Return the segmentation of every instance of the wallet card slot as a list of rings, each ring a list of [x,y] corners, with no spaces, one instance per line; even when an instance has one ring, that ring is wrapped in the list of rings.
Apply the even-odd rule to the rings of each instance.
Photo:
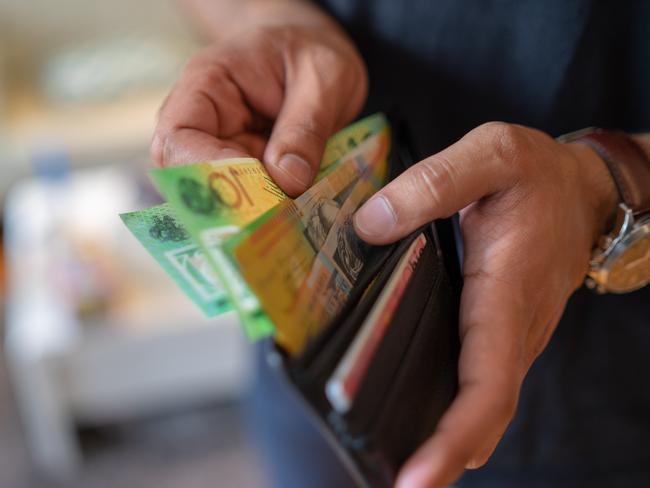
[[[319,334],[302,355],[291,361],[289,367],[297,383],[322,386],[331,373],[358,331],[398,262],[413,241],[421,231],[417,231],[400,241],[396,245],[378,248],[382,254],[362,270],[362,275],[345,306],[334,321]]]
[[[291,360],[291,369],[298,371],[306,371],[316,358],[322,354],[323,348],[327,346],[344,321],[344,317],[349,316],[357,306],[360,300],[370,298],[374,295],[374,291],[364,296],[365,292],[386,265],[398,248],[397,244],[387,246],[377,247],[372,249],[356,283],[353,288],[343,308],[336,318],[308,343],[302,354]]]
[[[456,368],[459,346],[457,331],[457,309],[455,305],[455,294],[451,287],[442,261],[435,252],[434,259],[421,261],[421,271],[409,292],[423,295],[426,299],[420,313],[415,318],[406,349],[382,394],[373,395],[372,383],[381,379],[371,380],[369,375],[364,399],[355,403],[349,415],[343,417],[332,410],[327,416],[328,423],[340,441],[361,466],[369,486],[392,486],[396,474],[406,458],[432,433],[440,417],[455,396],[457,380]],[[379,351],[375,359],[381,364],[383,353]]]
[[[460,347],[457,327],[451,328],[447,324],[457,324],[457,309],[453,306],[454,300],[453,293],[446,274],[435,293],[431,295],[391,389],[382,405],[381,411],[364,435],[357,439],[356,446],[363,446],[359,453],[373,463],[382,465],[381,473],[392,472],[393,477],[407,458],[432,434],[440,418],[451,403],[457,392],[457,364]],[[438,323],[446,326],[435,327]]]
[[[379,294],[384,283],[389,279],[391,271],[416,237],[430,226],[426,225],[396,243],[384,246],[373,247],[345,305],[336,318],[308,343],[304,351],[297,357],[290,360],[289,368],[294,372],[300,372],[310,376],[314,370],[310,367],[319,357],[321,362],[336,363],[365,317]],[[397,124],[396,128],[397,142],[392,145],[389,156],[390,181],[409,166],[413,159],[408,132],[404,124]],[[329,367],[333,368],[333,364],[319,364],[315,369],[329,375]],[[375,287],[367,293],[365,292],[372,283]],[[307,374],[308,368],[312,372]],[[344,334],[340,333],[343,328]]]
[[[417,328],[422,320],[429,297],[434,294],[440,279],[435,272],[438,259],[431,240],[427,238],[427,243],[418,262],[400,303],[360,385],[349,412],[344,417],[350,435],[355,436],[367,430],[377,414],[381,411],[382,403],[395,379],[400,365],[404,359]]]

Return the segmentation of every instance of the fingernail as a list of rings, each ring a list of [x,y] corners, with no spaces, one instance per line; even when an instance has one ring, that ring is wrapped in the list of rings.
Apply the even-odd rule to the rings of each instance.
[[[292,154],[286,154],[281,157],[276,166],[287,174],[298,183],[304,187],[308,187],[312,183],[313,177],[313,171],[311,165],[305,160],[299,156]]]
[[[355,224],[358,230],[363,234],[367,236],[377,236],[388,233],[393,229],[396,223],[396,216],[388,200],[383,196],[375,196],[365,203],[355,215]]]

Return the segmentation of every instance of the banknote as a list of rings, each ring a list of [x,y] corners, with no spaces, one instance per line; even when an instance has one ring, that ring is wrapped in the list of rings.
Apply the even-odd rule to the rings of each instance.
[[[274,205],[286,197],[266,176],[242,182],[242,171],[225,168],[222,162],[203,163],[203,177],[195,178],[202,171],[193,171],[191,175],[185,170],[175,170],[181,173],[175,177],[161,177],[160,172],[174,172],[174,169],[157,170],[153,180],[160,186],[159,180],[170,180],[161,184],[170,192],[174,190],[171,180],[175,181],[177,198],[170,200],[184,218],[193,217],[187,230],[173,214],[170,204],[125,214],[125,223],[186,293],[210,316],[229,308],[225,303],[228,294],[240,313],[249,336],[254,338],[270,334],[273,330],[270,320],[259,307],[259,303],[231,263],[223,259],[221,244],[222,240],[237,232],[242,224],[268,208],[271,214],[282,205]],[[327,142],[316,182],[322,180],[338,167],[345,155],[369,138],[386,130],[387,122],[383,114],[375,114],[355,122],[333,135]],[[313,246],[318,247],[324,240],[328,227],[351,185],[340,191],[335,206],[323,198],[304,203],[312,210],[309,233]],[[173,221],[190,236],[184,240],[166,240],[163,255],[158,241],[150,241],[144,226],[155,218]],[[221,294],[215,304],[210,305],[208,288],[219,289]],[[330,184],[337,184],[351,176],[340,171],[337,177],[330,178]],[[274,202],[260,197],[259,191],[267,191],[279,198]],[[216,171],[206,177],[206,165],[213,166]],[[210,216],[220,212],[222,218],[216,221]],[[256,205],[246,208],[252,199]],[[178,261],[170,257],[177,252]],[[186,269],[179,271],[184,264]],[[308,193],[302,200],[308,199]]]
[[[303,293],[302,288],[313,267],[315,258],[325,243],[345,204],[356,188],[364,189],[366,198],[379,187],[385,175],[390,133],[385,126],[380,133],[370,137],[349,154],[319,182],[297,199],[285,201],[272,211],[255,221],[225,244],[225,249],[260,300],[264,309],[276,327],[275,340],[292,353],[300,351],[308,336],[306,332],[315,328],[306,299],[296,299]],[[363,185],[359,184],[360,176],[366,174]],[[358,190],[354,200],[360,200]]]
[[[260,162],[251,158],[235,158],[217,161],[197,163],[184,166],[152,170],[152,179],[190,235],[203,251],[222,282],[240,316],[249,337],[254,338],[269,335],[275,329],[267,316],[255,316],[260,309],[258,301],[232,264],[224,255],[220,245],[225,239],[237,233],[248,223],[288,198],[272,180]]]
[[[339,131],[329,138],[326,145],[317,177],[315,181],[319,181],[325,175],[348,153],[353,150],[364,141],[371,136],[378,134],[388,126],[388,122],[385,116],[381,113],[377,113],[366,117],[350,125]]]
[[[299,348],[320,331],[337,315],[345,303],[363,267],[369,247],[357,236],[353,226],[352,219],[355,212],[379,187],[383,170],[381,165],[368,170],[359,180],[339,211],[324,243],[318,253],[309,274],[296,297],[301,304],[295,308],[307,311],[303,327],[291,333],[292,341],[299,343]]]
[[[193,242],[184,226],[176,217],[168,204],[163,204],[140,211],[121,214],[120,217],[132,233],[195,304],[208,316],[213,316],[231,309],[226,292],[208,262],[202,250]]]
[[[300,319],[290,321],[276,337],[278,342],[290,352],[299,352],[309,340],[321,331],[338,314],[345,303],[364,265],[369,247],[357,235],[353,227],[352,218],[357,209],[378,189],[384,176],[385,165],[378,165],[368,169],[357,182],[337,214],[336,218],[329,231],[326,239],[315,258],[311,269],[295,297],[296,303],[292,308],[295,315],[302,311]]]
[[[376,351],[389,326],[426,245],[426,238],[421,233],[409,247],[405,254],[399,260],[388,281],[361,327],[357,335],[343,356],[339,364],[326,384],[326,396],[334,408],[340,413],[345,413],[349,410]]]

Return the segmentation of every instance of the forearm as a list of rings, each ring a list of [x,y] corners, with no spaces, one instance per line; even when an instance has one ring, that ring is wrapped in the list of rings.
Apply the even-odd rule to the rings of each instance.
[[[320,9],[307,0],[181,0],[203,35],[211,41],[220,41],[257,27],[264,26],[290,26],[321,27],[319,26],[337,27],[336,22]]]

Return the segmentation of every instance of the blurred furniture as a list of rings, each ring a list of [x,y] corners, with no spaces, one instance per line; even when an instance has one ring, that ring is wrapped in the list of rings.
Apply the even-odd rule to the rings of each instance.
[[[29,447],[37,468],[47,475],[61,478],[72,473],[83,459],[74,430],[77,423],[104,424],[203,402],[238,399],[247,388],[251,369],[250,347],[239,328],[237,317],[231,312],[207,321],[181,293],[122,224],[117,213],[141,207],[142,182],[122,169],[101,167],[24,181],[16,185],[7,197],[5,213],[5,251],[8,262],[5,351]]]
[[[12,91],[9,95],[12,100],[12,111],[3,124],[0,118],[0,157],[2,161],[2,177],[0,181],[0,198],[15,181],[34,173],[34,160],[42,152],[56,148],[65,154],[71,168],[110,164],[117,161],[126,162],[146,158],[148,154],[148,143],[153,132],[155,115],[167,92],[161,89],[141,94],[122,97],[112,101],[81,104],[58,105],[48,104],[32,92]]]
[[[31,0],[27,2],[0,0],[0,159],[3,163],[0,181],[0,199],[13,181],[32,173],[33,155],[45,146],[55,144],[65,151],[72,167],[104,164],[118,159],[122,161],[146,155],[157,111],[189,55],[198,47],[192,28],[187,22],[179,2],[175,0],[116,0],[107,4],[77,0],[60,0],[54,9],[48,0]]]

